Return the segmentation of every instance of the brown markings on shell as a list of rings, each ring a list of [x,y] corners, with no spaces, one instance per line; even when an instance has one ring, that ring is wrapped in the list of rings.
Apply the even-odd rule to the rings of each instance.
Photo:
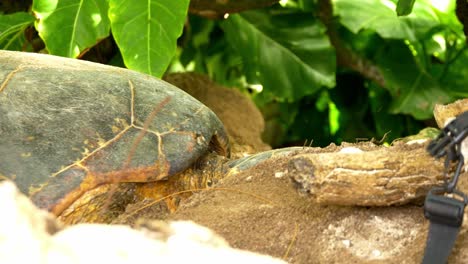
[[[11,71],[6,77],[5,79],[0,86],[0,93],[4,90],[9,82],[10,79],[19,71],[23,69],[23,67],[22,66],[18,66],[15,70]]]
[[[139,144],[148,130],[150,124],[156,116],[157,113],[169,102],[171,98],[167,97],[157,105],[152,111],[148,117],[145,121],[143,127],[141,131],[135,140],[133,145],[129,152],[128,156],[124,165],[123,166],[124,170],[130,164],[131,160],[132,159]],[[131,118],[132,126],[134,123],[134,90],[133,85],[129,80],[129,82],[131,89],[132,94],[130,95],[132,96],[131,101]],[[163,153],[160,149],[160,155],[163,155]],[[159,139],[160,139],[160,135],[157,135]]]

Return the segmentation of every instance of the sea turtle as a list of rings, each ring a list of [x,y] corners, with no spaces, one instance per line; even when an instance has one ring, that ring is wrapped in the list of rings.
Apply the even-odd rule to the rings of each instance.
[[[183,171],[211,148],[223,156],[229,156],[229,141],[223,125],[212,111],[188,94],[161,80],[126,69],[48,55],[7,51],[0,51],[0,178],[13,180],[22,192],[29,195],[35,204],[58,215],[84,193],[100,185],[108,183],[157,181]]]

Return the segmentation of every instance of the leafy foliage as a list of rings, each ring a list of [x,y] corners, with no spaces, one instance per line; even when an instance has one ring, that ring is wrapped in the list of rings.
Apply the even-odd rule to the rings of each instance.
[[[34,21],[34,17],[27,13],[23,12],[19,12],[13,14],[0,16],[0,48],[6,50],[23,50],[23,44],[26,42],[24,36],[24,32],[28,26],[30,26]]]
[[[339,16],[341,23],[351,31],[356,34],[365,29],[369,29],[379,34],[382,38],[399,39],[405,39],[414,41],[421,37],[429,30],[434,27],[439,25],[440,23],[431,5],[422,1],[418,1],[415,6],[413,14],[406,17],[397,17],[395,13],[395,5],[391,1],[386,5],[383,1],[367,0],[358,1],[348,0],[335,0],[335,14]]]
[[[440,66],[431,61],[433,57],[438,56],[444,64],[444,68],[449,71],[460,71],[450,66],[452,59],[448,57],[456,53],[463,52],[465,48],[464,39],[460,33],[461,29],[458,21],[444,21],[440,18],[447,16],[454,16],[452,8],[444,12],[434,7],[429,1],[417,0],[412,14],[407,17],[396,17],[390,8],[376,1],[369,1],[368,10],[357,7],[355,1],[347,0],[336,0],[336,9],[344,25],[354,33],[358,33],[362,30],[373,30],[384,40],[380,40],[373,55],[373,59],[380,68],[387,85],[383,88],[388,90],[394,99],[390,108],[390,112],[410,114],[418,119],[426,119],[431,117],[435,103],[446,103],[458,96],[452,92],[453,86],[442,85],[440,75],[436,73],[440,70]],[[464,94],[462,98],[467,96],[468,88]],[[454,29],[458,28],[458,36]],[[371,6],[374,12],[370,12]],[[353,20],[350,14],[354,14]]]
[[[274,99],[281,101],[296,101],[306,95],[315,93],[322,87],[333,87],[335,83],[335,57],[333,49],[326,35],[324,26],[317,22],[315,18],[306,13],[281,13],[271,14],[260,11],[249,11],[239,15],[233,15],[221,25],[228,41],[242,57],[248,82],[254,83],[258,82],[269,89],[263,93],[269,100]]]
[[[455,13],[455,0],[440,1],[434,0],[290,0],[266,8],[225,15],[225,19],[215,20],[188,14],[189,0],[152,0],[140,1],[118,0],[33,0],[31,11],[0,15],[0,49],[39,51],[35,42],[43,40],[47,53],[70,57],[86,57],[93,52],[100,52],[109,57],[103,61],[161,77],[165,71],[195,71],[208,74],[214,80],[228,86],[235,86],[251,97],[261,109],[266,120],[267,133],[264,138],[274,146],[303,143],[305,139],[313,140],[315,145],[325,145],[331,142],[352,141],[362,138],[383,138],[387,141],[416,132],[431,122],[432,110],[436,103],[446,103],[468,96],[468,58],[465,35]],[[33,24],[40,38],[31,34]],[[203,10],[196,10],[196,14],[204,14]]]
[[[164,0],[131,1],[127,0],[95,0],[89,1],[67,0],[34,0],[32,6],[32,13],[36,16],[35,28],[46,47],[48,53],[73,58],[80,57],[90,49],[112,33],[118,46],[127,67],[131,69],[161,77],[171,61],[176,51],[176,40],[181,34],[187,12],[189,0],[180,0],[176,1]],[[35,20],[31,14],[20,12],[10,15],[0,16],[0,43],[4,43],[1,48],[22,50],[21,43],[25,43],[24,39],[18,40],[27,27]]]

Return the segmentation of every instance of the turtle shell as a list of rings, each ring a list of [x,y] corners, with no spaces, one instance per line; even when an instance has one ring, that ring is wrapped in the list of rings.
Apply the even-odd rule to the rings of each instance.
[[[156,181],[178,173],[186,169],[210,148],[223,155],[229,156],[229,143],[223,125],[211,110],[183,91],[163,81],[150,76],[125,69],[83,61],[41,54],[0,51],[0,177],[13,180],[23,193],[30,195],[36,205],[58,214],[88,190],[107,183]]]

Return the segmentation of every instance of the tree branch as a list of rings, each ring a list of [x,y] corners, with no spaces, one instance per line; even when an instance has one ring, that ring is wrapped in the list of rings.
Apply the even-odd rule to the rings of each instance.
[[[223,18],[225,14],[231,13],[235,13],[240,12],[245,10],[261,8],[265,7],[270,6],[280,1],[278,0],[191,0],[189,8],[189,12],[209,19],[219,19]]]
[[[336,22],[333,17],[333,7],[330,0],[319,0],[319,12],[318,16],[327,29],[327,33],[331,43],[334,47],[336,51],[337,61],[338,65],[349,68],[359,73],[368,79],[373,81],[382,87],[385,87],[385,81],[383,76],[377,66],[370,61],[362,57],[345,45],[342,40],[341,40],[337,30]]]

